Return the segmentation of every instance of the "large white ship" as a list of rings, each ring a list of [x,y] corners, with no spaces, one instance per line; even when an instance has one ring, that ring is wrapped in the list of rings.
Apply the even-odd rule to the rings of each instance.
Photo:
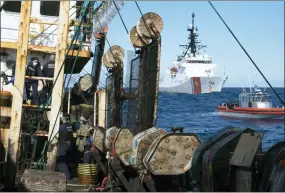
[[[199,30],[194,25],[194,21],[195,15],[193,12],[192,17],[192,25],[190,24],[187,30],[191,32],[188,38],[190,41],[188,45],[179,45],[187,50],[180,56],[178,58],[168,69],[166,74],[163,79],[160,83],[160,91],[164,92],[173,93],[201,94],[206,93],[216,92],[220,92],[223,86],[227,79],[227,76],[221,77],[215,76],[214,69],[216,68],[216,64],[212,63],[212,58],[206,54],[202,54],[199,52],[202,48],[206,52],[204,49],[206,46],[197,44],[201,43],[197,39],[198,35],[197,31]]]

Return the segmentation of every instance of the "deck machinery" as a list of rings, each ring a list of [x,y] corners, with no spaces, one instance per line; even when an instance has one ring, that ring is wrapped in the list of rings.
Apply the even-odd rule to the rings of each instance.
[[[169,132],[156,126],[157,104],[161,46],[161,34],[163,23],[159,15],[151,12],[143,15],[135,26],[130,30],[130,40],[139,56],[131,62],[131,72],[128,91],[124,92],[122,86],[124,50],[119,46],[111,46],[103,56],[103,51],[106,31],[101,31],[97,37],[98,44],[97,51],[97,58],[91,75],[85,75],[74,87],[70,97],[66,96],[66,103],[62,111],[70,112],[73,121],[77,121],[79,116],[83,115],[93,122],[93,141],[95,148],[93,156],[100,171],[98,178],[101,182],[100,187],[92,190],[100,191],[204,191],[284,191],[284,184],[277,182],[284,180],[285,146],[284,142],[278,143],[263,153],[261,145],[263,134],[250,129],[239,129],[231,127],[226,128],[202,143],[196,133],[183,133],[183,129],[178,132]],[[63,173],[52,170],[31,170],[29,166],[24,166],[25,172],[21,179],[21,186],[31,191],[63,191],[67,189]],[[98,58],[102,58],[102,62],[108,69],[107,86],[106,90],[96,90],[98,79],[96,70],[101,69],[101,62]],[[126,116],[122,114],[123,102],[128,103]],[[1,168],[6,163],[1,153]],[[7,98],[1,96],[2,101],[8,106]],[[48,153],[49,159],[53,158],[54,154]],[[3,138],[1,145],[5,143],[7,139]],[[121,123],[125,117],[126,125]],[[43,186],[35,186],[36,182]],[[10,145],[8,151],[11,155]],[[27,9],[28,3],[23,8]],[[1,173],[1,179],[5,176]]]

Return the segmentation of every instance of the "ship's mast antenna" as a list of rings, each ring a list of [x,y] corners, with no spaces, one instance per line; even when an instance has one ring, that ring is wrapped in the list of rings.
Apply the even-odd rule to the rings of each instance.
[[[250,80],[248,75],[248,79],[250,91],[251,93],[252,91]]]
[[[194,58],[196,55],[197,49],[199,50],[206,47],[205,45],[195,45],[201,43],[201,42],[196,40],[196,39],[198,36],[197,32],[198,30],[198,29],[194,24],[195,13],[193,11],[192,16],[192,24],[191,28],[190,25],[187,30],[188,31],[190,31],[189,37],[188,38],[190,41],[188,45],[178,45],[185,48],[186,50],[183,54],[182,56],[178,56],[178,61],[181,61],[188,53],[188,52],[190,48],[190,53],[193,54]]]
[[[189,36],[190,42],[190,46],[191,52],[195,58],[196,52],[196,34],[194,32],[195,29],[194,22],[195,15],[193,11],[192,16],[192,28],[190,30],[190,38]]]

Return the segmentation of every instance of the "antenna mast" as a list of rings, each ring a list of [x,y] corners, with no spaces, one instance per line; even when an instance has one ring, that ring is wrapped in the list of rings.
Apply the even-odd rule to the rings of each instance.
[[[250,80],[248,76],[249,88],[250,88],[250,92],[252,92],[252,90]]]
[[[180,61],[188,54],[188,50],[190,49],[190,53],[195,57],[197,52],[197,50],[199,50],[206,47],[205,45],[197,45],[202,42],[198,41],[197,42],[198,32],[197,34],[198,29],[199,28],[195,27],[195,22],[194,24],[195,15],[193,11],[192,16],[192,26],[189,26],[187,30],[188,31],[190,31],[188,38],[190,41],[188,45],[178,45],[180,46],[186,49],[187,49],[183,54],[182,56],[178,56],[178,61]]]

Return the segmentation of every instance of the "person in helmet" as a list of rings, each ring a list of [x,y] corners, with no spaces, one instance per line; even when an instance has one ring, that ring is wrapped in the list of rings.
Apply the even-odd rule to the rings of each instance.
[[[92,153],[94,150],[94,146],[92,137],[94,132],[94,129],[93,128],[89,128],[88,131],[88,133],[89,137],[88,135],[86,143],[84,147],[83,163],[87,163],[87,164],[95,160],[92,160]]]
[[[88,127],[89,127],[87,123],[88,123],[86,119],[82,116],[81,115],[79,122],[79,128],[77,132],[77,139],[76,143],[78,151],[80,152],[84,152],[84,148],[87,142],[88,136]]]
[[[48,77],[52,78],[54,76],[55,60],[55,56],[53,53],[51,56],[50,54],[49,61],[43,65],[43,75],[44,77]]]
[[[42,72],[41,67],[39,61],[40,60],[36,57],[32,57],[31,60],[32,61],[28,63],[26,71],[26,76],[35,76],[42,77]],[[26,78],[25,83],[26,92],[29,93],[29,88],[32,87],[32,95],[31,100],[32,98],[32,104],[37,105],[39,105],[38,94],[38,80],[27,79]]]
[[[54,76],[55,60],[55,55],[53,54],[49,57],[49,61],[43,65],[43,77],[53,78],[52,77]],[[41,92],[40,100],[40,104],[43,105],[44,103],[49,103],[50,101],[48,102],[47,99],[49,95],[52,91],[53,81],[46,80],[44,86]]]
[[[90,151],[92,144],[92,130],[88,122],[84,116],[81,116],[80,119],[80,128],[77,133],[77,140],[76,144],[79,152],[81,152],[84,154],[83,157],[83,163],[89,163],[90,157]]]
[[[62,123],[59,128],[59,159],[60,171],[65,173],[68,180],[72,179],[71,178],[71,175],[67,165],[67,163],[69,159],[71,151],[71,143],[73,136],[73,128],[69,121],[69,115],[67,114],[63,114],[62,118]]]

